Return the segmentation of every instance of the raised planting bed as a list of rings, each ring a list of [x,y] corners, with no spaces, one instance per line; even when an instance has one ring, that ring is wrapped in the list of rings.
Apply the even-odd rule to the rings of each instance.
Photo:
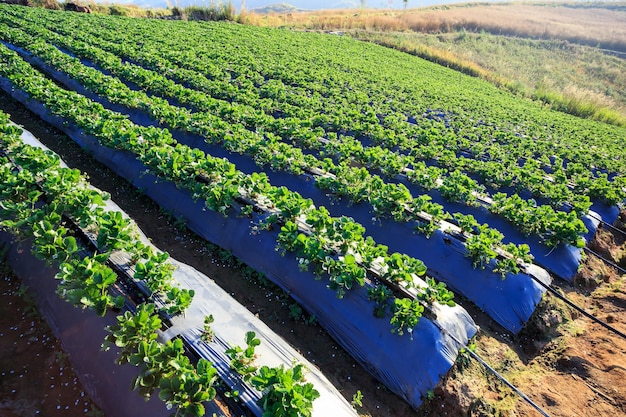
[[[250,265],[264,272],[290,293],[310,312],[315,314],[321,324],[358,360],[393,391],[401,395],[415,407],[419,406],[422,396],[432,389],[442,375],[451,367],[458,351],[476,331],[471,319],[460,307],[439,306],[433,309],[436,321],[423,316],[412,332],[413,340],[407,335],[400,337],[390,332],[389,324],[372,316],[373,302],[369,301],[366,286],[347,293],[343,300],[339,300],[334,292],[328,289],[326,283],[316,280],[313,274],[301,271],[300,265],[296,259],[281,258],[275,249],[275,244],[266,243],[277,239],[270,233],[262,233],[265,243],[256,241],[258,236],[250,236],[250,219],[231,216],[226,218],[218,213],[204,210],[202,202],[193,203],[188,193],[177,189],[173,184],[159,181],[157,186],[153,177],[144,174],[146,169],[128,152],[115,151],[98,145],[96,140],[83,134],[64,120],[50,114],[45,107],[14,90],[8,88],[16,98],[46,119],[67,132],[70,136],[123,177],[129,178],[160,204],[177,213],[183,209],[192,211],[185,216],[194,230],[199,233],[212,234],[219,245],[230,250]],[[420,360],[407,365],[405,357],[428,358],[428,364]],[[185,196],[185,200],[174,198]],[[174,205],[168,208],[166,203]],[[444,333],[440,327],[447,329]]]
[[[175,269],[172,274],[173,284],[179,288],[197,291],[184,315],[165,313],[163,317],[167,325],[159,330],[159,339],[162,343],[179,338],[184,341],[194,361],[209,360],[216,369],[216,373],[229,389],[238,391],[240,401],[250,414],[261,416],[265,411],[266,392],[261,393],[245,378],[231,368],[231,355],[228,350],[245,344],[246,338],[254,340],[255,354],[254,365],[269,371],[276,369],[289,369],[297,363],[305,369],[305,379],[318,392],[310,415],[317,416],[333,415],[356,416],[356,412],[316,367],[310,363],[246,309],[235,301],[209,278],[190,267],[174,260],[170,260],[153,268]],[[16,241],[12,235],[2,232],[2,243],[9,245],[8,258],[15,271],[34,292],[40,309],[67,349],[79,376],[94,400],[107,414],[124,416],[149,415],[170,415],[170,409],[154,396],[147,404],[142,397],[130,390],[137,375],[137,368],[128,364],[111,368],[120,349],[101,351],[101,345],[109,332],[104,327],[122,323],[113,311],[105,311],[103,316],[89,309],[80,311],[59,297],[59,268],[36,257],[28,248],[30,241]],[[112,288],[113,293],[124,297],[125,310],[132,311],[145,309],[136,303],[151,297],[150,291],[137,277],[137,262],[132,255],[122,251],[115,251],[109,254],[108,261],[126,284]],[[98,242],[101,235],[75,226],[84,240]],[[204,402],[204,413],[220,415],[225,411],[212,402]],[[212,342],[203,337],[204,321],[210,314],[214,319],[211,325]],[[24,143],[45,149],[32,135],[24,131],[21,137]],[[152,299],[160,310],[170,305],[166,297],[158,296]],[[125,214],[112,202],[106,201],[105,211]],[[158,252],[138,230],[142,244]],[[158,392],[164,401],[167,397],[162,394],[165,386],[161,385]],[[12,161],[26,156],[8,156]]]
[[[377,241],[386,245],[393,251],[403,253],[422,260],[429,266],[429,274],[469,299],[509,331],[516,333],[520,331],[531,315],[546,290],[530,277],[550,283],[549,275],[537,267],[527,265],[518,273],[506,273],[506,279],[502,280],[498,274],[491,271],[497,267],[493,261],[480,268],[473,266],[464,244],[464,238],[459,239],[459,233],[449,233],[449,229],[457,229],[448,223],[442,222],[439,230],[431,238],[413,232],[417,222],[394,222],[387,219],[377,220],[372,218],[371,206],[364,204],[353,205],[343,199],[337,200],[315,186],[316,176],[308,174],[293,175],[287,171],[267,171],[267,176],[274,185],[283,186],[313,200],[316,204],[328,207],[331,213],[348,215],[367,227],[369,235]],[[39,58],[20,48],[11,46],[30,62],[41,68],[60,83],[104,105],[111,110],[121,111],[132,120],[146,126],[154,124],[146,113],[117,104],[111,104],[107,98],[95,94],[64,73],[51,68]],[[172,131],[179,142],[202,151],[215,157],[225,157],[244,173],[251,174],[258,168],[249,156],[227,151],[219,145],[210,143],[202,136],[180,131]],[[562,245],[556,250],[560,254],[576,254],[580,252]],[[561,259],[569,266],[571,258]],[[574,257],[573,263],[577,266],[579,258]]]

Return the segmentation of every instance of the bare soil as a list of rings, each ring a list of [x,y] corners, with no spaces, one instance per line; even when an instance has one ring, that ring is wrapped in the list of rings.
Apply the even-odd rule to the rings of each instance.
[[[0,92],[0,108],[12,115],[13,120],[23,125],[72,166],[88,174],[92,184],[110,193],[112,197],[138,224],[153,243],[179,260],[193,266],[209,276],[319,367],[350,401],[358,389],[363,393],[363,406],[358,408],[361,416],[525,416],[541,415],[465,353],[417,412],[375,380],[318,326],[306,324],[306,314],[300,319],[293,319],[293,303],[276,288],[253,276],[226,253],[198,238],[188,231],[177,228],[175,220],[126,182],[85,154],[63,134],[51,128]],[[482,312],[463,303],[482,330],[474,341],[477,353],[551,416],[611,416],[626,415],[626,341],[572,310],[553,296],[548,295],[533,317],[532,321],[520,335],[512,336],[495,324]],[[591,256],[574,284],[556,281],[561,293],[620,330],[626,333],[626,279],[610,267]],[[601,231],[593,247],[620,264],[626,263],[626,246],[621,234]],[[7,329],[16,324],[0,322],[0,333],[7,334]],[[45,385],[42,392],[54,396],[54,389]],[[44,394],[40,392],[24,402],[38,400]],[[44,369],[56,365],[46,362],[40,365]],[[26,356],[37,354],[29,349]]]
[[[0,262],[0,417],[31,417],[35,416],[58,417],[100,416],[99,410],[93,405],[73,371],[60,343],[46,323],[38,314],[32,301],[21,287],[20,281]]]

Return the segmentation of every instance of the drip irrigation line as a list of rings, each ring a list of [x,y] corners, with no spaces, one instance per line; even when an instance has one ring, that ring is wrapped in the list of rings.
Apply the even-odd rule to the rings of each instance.
[[[511,383],[502,375],[498,372],[492,367],[476,353],[471,350],[468,346],[465,346],[465,351],[474,359],[482,365],[516,393],[530,405],[538,411],[542,416],[547,417],[551,417],[548,413],[543,410],[540,406],[536,404],[528,397],[521,391]],[[456,342],[460,346],[464,346],[464,343],[458,340],[456,336],[441,326],[438,322],[434,321],[436,325],[442,332],[446,334]]]
[[[481,364],[493,374],[510,388],[540,413],[543,417],[550,417],[550,415],[546,412],[538,405],[536,404],[522,392],[506,379],[506,378],[493,368],[486,362],[477,354],[468,348],[466,350],[469,355]]]
[[[585,246],[584,250],[590,253],[598,258],[608,265],[611,266],[616,269],[623,274],[626,274],[626,269],[623,268],[611,261],[605,258],[596,252],[592,250]]]
[[[611,224],[603,220],[600,220],[603,225],[606,226],[614,231],[626,236],[626,231],[614,226]]]
[[[589,214],[588,215],[588,216],[600,222],[603,226],[603,227],[606,226],[612,230],[626,236],[626,231],[614,226],[611,224],[603,220],[599,215],[597,216]]]
[[[551,286],[544,283],[540,280],[533,276],[532,278],[551,293],[577,311],[581,313],[581,314],[604,327],[610,331],[616,334],[626,340],[626,334],[611,326],[607,323],[599,319],[586,311],[568,299],[564,296],[560,294]]]

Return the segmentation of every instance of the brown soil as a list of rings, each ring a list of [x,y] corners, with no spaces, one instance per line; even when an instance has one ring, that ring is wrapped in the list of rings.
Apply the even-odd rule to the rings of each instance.
[[[73,167],[87,173],[92,184],[110,193],[112,197],[138,224],[155,245],[169,252],[173,257],[198,269],[209,276],[319,367],[349,401],[358,389],[363,393],[363,406],[358,409],[363,416],[529,416],[541,415],[475,361],[462,354],[455,366],[418,411],[412,410],[406,403],[390,392],[368,374],[318,326],[308,325],[289,316],[292,302],[272,286],[260,286],[258,280],[246,278],[246,271],[225,253],[201,240],[191,233],[177,229],[174,221],[151,201],[137,192],[125,181],[119,178],[84,153],[70,140],[45,124],[1,93],[0,108],[12,115],[13,120],[25,126]],[[463,303],[482,329],[475,341],[475,351],[551,416],[609,416],[626,415],[626,341],[571,310],[552,296],[548,295],[523,333],[513,337],[493,323],[485,314]],[[576,286],[557,281],[562,293],[620,330],[626,333],[626,282],[612,269],[590,256],[587,268],[582,270]],[[609,237],[603,232],[597,244],[618,263],[626,251],[623,238],[618,235]]]
[[[0,417],[32,417],[36,416],[59,417],[99,416],[99,410],[94,407],[74,373],[60,343],[46,323],[38,314],[26,292],[21,289],[19,280],[11,274],[9,270],[0,263],[0,413]]]

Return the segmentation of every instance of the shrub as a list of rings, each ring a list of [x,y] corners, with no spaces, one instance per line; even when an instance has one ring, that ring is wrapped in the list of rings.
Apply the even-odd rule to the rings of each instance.
[[[231,1],[224,1],[217,4],[213,3],[209,7],[195,6],[190,6],[186,7],[182,10],[181,15],[186,15],[188,20],[194,20],[215,21],[226,20],[235,21],[235,9]]]

